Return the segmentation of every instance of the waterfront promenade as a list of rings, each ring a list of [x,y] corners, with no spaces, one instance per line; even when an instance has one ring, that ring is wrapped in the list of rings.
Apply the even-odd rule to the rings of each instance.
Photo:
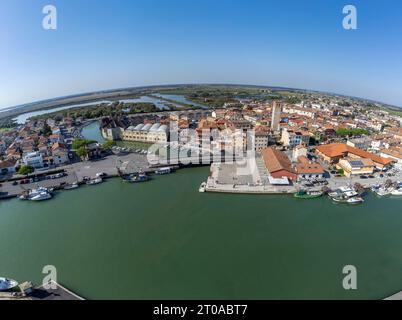
[[[144,171],[146,172],[153,171],[149,166],[146,156],[147,155],[132,153],[120,156],[116,155],[110,155],[104,158],[98,160],[92,161],[79,162],[57,168],[65,171],[67,175],[60,178],[49,180],[45,180],[21,185],[21,184],[14,185],[11,181],[7,182],[3,182],[1,187],[2,197],[7,198],[15,197],[27,190],[36,188],[39,186],[50,188],[57,188],[63,184],[70,184],[74,182],[82,182],[85,177],[95,178],[97,173],[102,173],[106,174],[106,177],[114,177],[118,176],[117,167],[127,167],[128,173],[132,173],[140,171]],[[43,174],[47,172],[45,171],[40,173]]]

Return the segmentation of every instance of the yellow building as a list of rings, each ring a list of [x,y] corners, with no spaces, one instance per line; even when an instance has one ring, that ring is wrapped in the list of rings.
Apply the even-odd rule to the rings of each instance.
[[[365,158],[343,158],[345,159],[341,159],[337,165],[338,170],[339,169],[343,169],[345,176],[350,177],[354,175],[364,175],[373,174],[375,168],[375,164],[374,163],[371,159]]]

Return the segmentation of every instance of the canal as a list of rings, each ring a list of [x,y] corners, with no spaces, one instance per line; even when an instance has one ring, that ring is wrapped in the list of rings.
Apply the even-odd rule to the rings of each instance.
[[[402,216],[400,211],[402,199],[392,198],[380,199],[370,194],[365,204],[358,206],[337,205],[325,198],[310,200],[299,200],[289,196],[270,196],[203,194],[198,192],[199,184],[207,178],[209,168],[182,169],[172,175],[156,177],[144,184],[126,184],[117,179],[110,180],[100,185],[57,193],[53,200],[42,203],[23,202],[16,199],[0,202],[0,274],[21,281],[30,280],[40,284],[42,277],[42,267],[53,264],[57,269],[59,282],[88,299],[264,299],[380,299],[402,289]],[[357,269],[357,290],[346,291],[342,287],[342,270],[345,265],[354,265]]]

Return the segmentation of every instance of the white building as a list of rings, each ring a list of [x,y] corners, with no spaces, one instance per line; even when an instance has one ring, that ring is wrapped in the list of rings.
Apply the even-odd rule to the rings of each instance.
[[[41,154],[38,152],[31,152],[24,156],[23,159],[24,164],[27,165],[31,166],[35,168],[42,168],[43,166],[43,161],[42,154]]]
[[[156,142],[162,143],[166,143],[168,140],[168,129],[167,125],[161,125],[159,122],[154,124],[140,124],[135,127],[131,126],[124,130],[122,134],[122,140],[128,141],[147,142],[157,143]]]

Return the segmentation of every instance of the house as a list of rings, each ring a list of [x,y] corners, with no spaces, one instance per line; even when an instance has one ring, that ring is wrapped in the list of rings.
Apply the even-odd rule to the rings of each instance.
[[[391,166],[395,161],[391,159],[382,157],[360,149],[349,146],[343,143],[332,143],[334,144],[321,145],[316,148],[317,155],[325,162],[329,164],[336,164],[342,159],[347,157],[354,158],[367,158],[372,160],[376,168],[380,170],[385,170]]]
[[[257,126],[255,130],[255,150],[256,152],[260,152],[264,149],[268,147],[270,140],[270,132],[268,128],[260,126]]]
[[[13,160],[7,160],[3,161],[0,161],[0,175],[12,174],[16,172],[16,166],[17,162]]]
[[[298,163],[296,166],[295,170],[297,174],[298,180],[311,179],[321,179],[324,177],[325,171],[323,167],[318,163],[314,163],[310,161],[309,161],[307,157],[302,155],[298,157]]]
[[[386,148],[380,150],[380,156],[384,158],[388,158],[393,160],[400,165],[402,165],[402,147],[392,147],[388,149],[384,149]]]
[[[282,141],[283,145],[290,148],[294,148],[295,146],[302,145],[309,146],[310,136],[308,133],[300,131],[295,131],[287,129],[282,130],[281,143]]]
[[[63,139],[60,133],[55,133],[57,134],[53,134],[49,136],[49,139],[50,143],[54,144],[55,143],[63,142]]]
[[[346,177],[350,177],[356,175],[362,175],[373,174],[375,168],[375,164],[374,163],[371,159],[365,158],[343,158],[345,159],[341,159],[337,165],[337,168],[343,170]]]
[[[290,161],[286,154],[272,147],[262,150],[262,157],[264,161],[266,167],[270,175],[274,178],[287,178],[293,181],[297,181],[297,175],[293,169]]]
[[[35,168],[42,168],[43,166],[43,159],[42,154],[41,154],[38,152],[32,152],[27,154],[23,157],[23,161],[25,165],[27,165],[31,166]]]
[[[371,138],[367,137],[362,137],[360,138],[350,139],[347,141],[347,145],[353,147],[365,150],[371,148],[372,142],[373,141]]]
[[[52,145],[52,149],[53,163],[56,165],[61,165],[66,163],[69,162],[68,151],[67,147],[64,145],[60,143],[56,143]]]

